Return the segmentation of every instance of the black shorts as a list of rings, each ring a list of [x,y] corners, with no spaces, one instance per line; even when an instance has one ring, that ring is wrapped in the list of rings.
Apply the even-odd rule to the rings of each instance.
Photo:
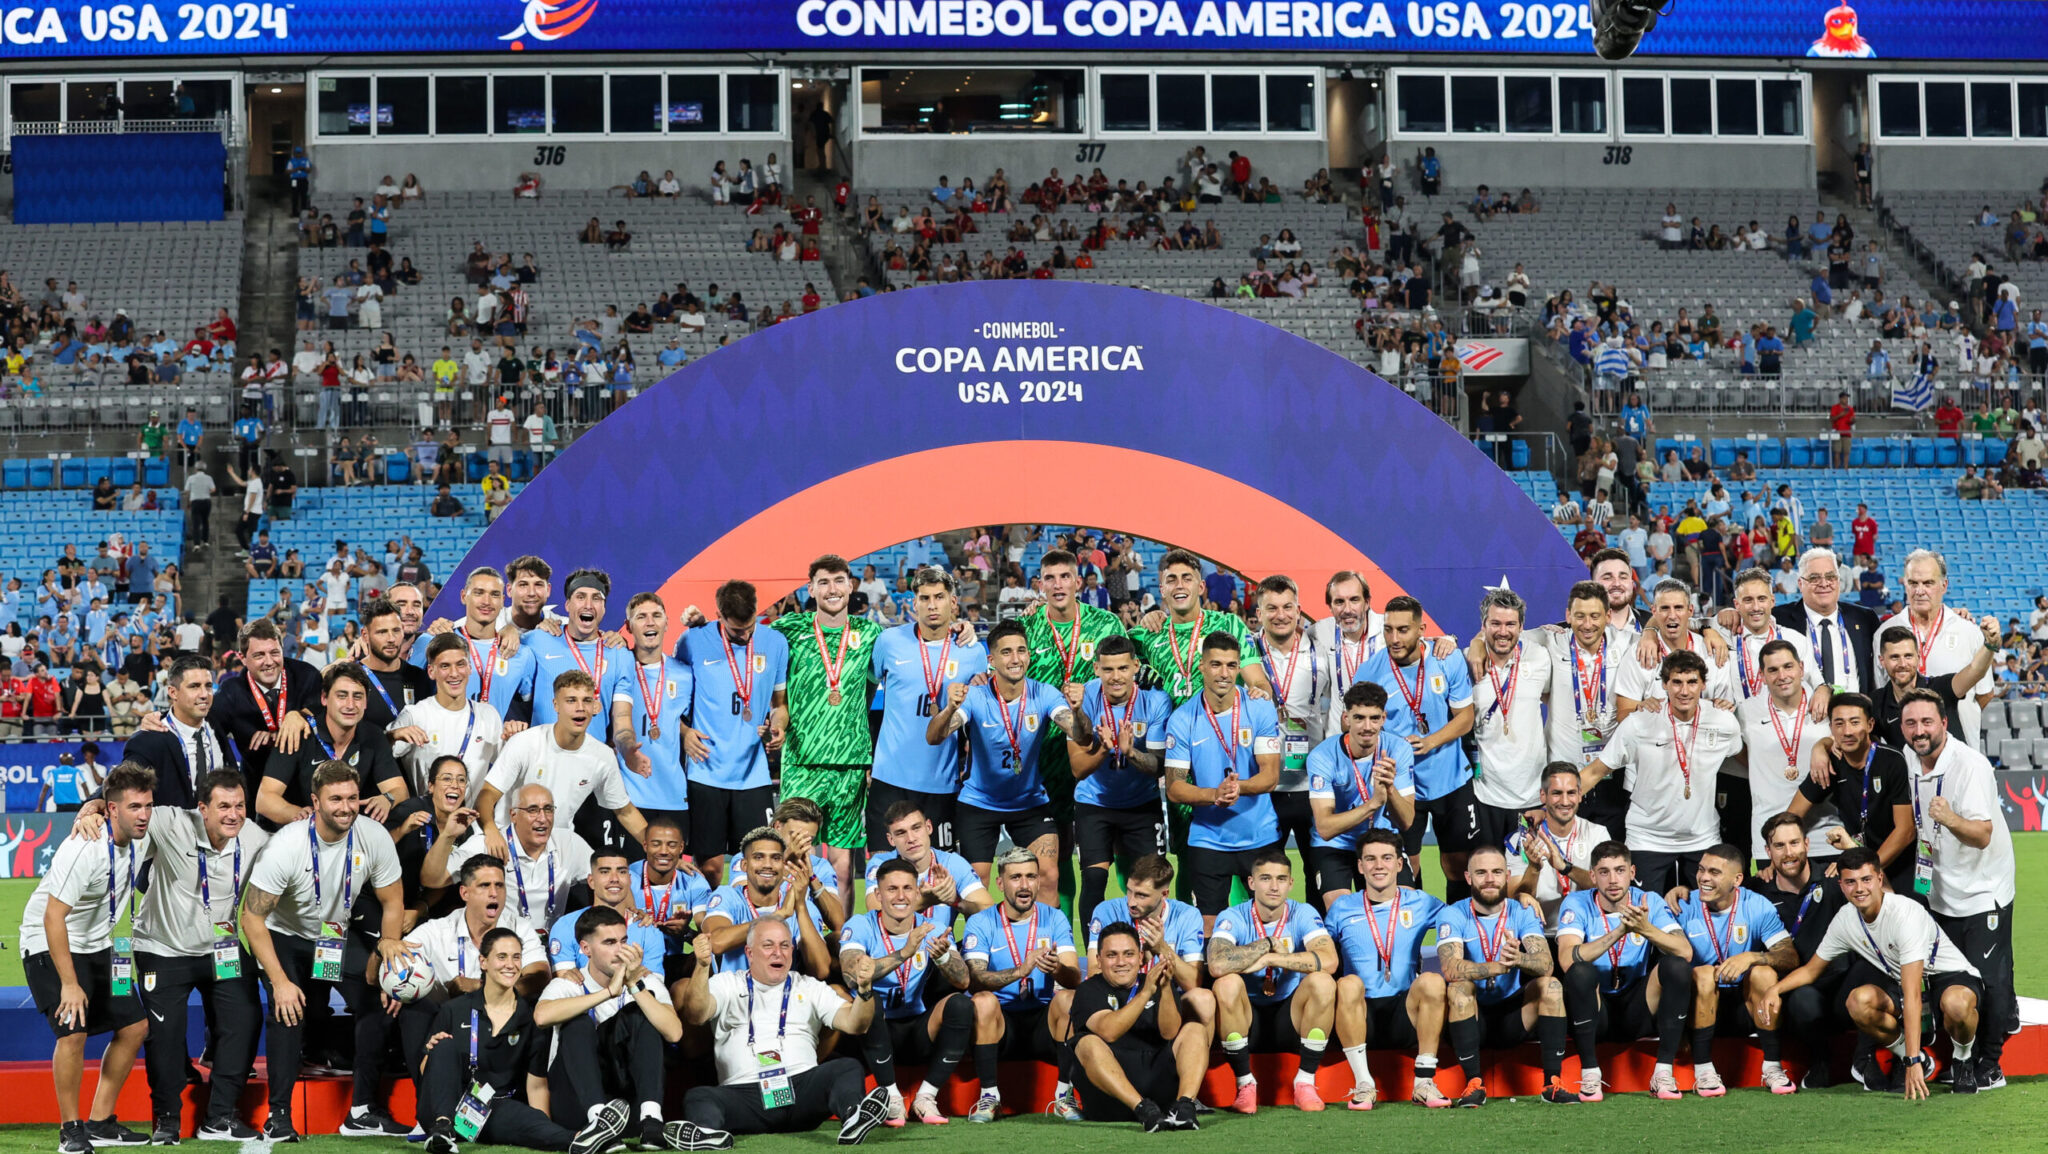
[[[1301,1040],[1291,1017],[1292,998],[1287,998],[1263,1004],[1251,1002],[1251,1022],[1246,1036],[1251,1052],[1268,1054],[1291,1053],[1300,1048]],[[1249,984],[1258,981],[1257,975],[1246,976],[1248,990],[1256,991],[1256,987]]]
[[[895,804],[906,801],[917,804],[932,825],[932,847],[949,852],[956,852],[956,794],[912,790],[875,779],[870,779],[866,804],[867,848],[872,854],[892,849],[887,839],[885,815]]]
[[[1140,1096],[1165,1108],[1171,1106],[1179,1096],[1179,1077],[1176,1059],[1170,1046],[1154,1045],[1121,1039],[1108,1045],[1126,1078]],[[1126,1122],[1135,1120],[1132,1110],[1107,1092],[1097,1089],[1089,1080],[1085,1069],[1077,1061],[1074,1065],[1075,1089],[1080,1099],[1082,1114],[1089,1122]]]
[[[1952,987],[1960,987],[1970,990],[1977,999],[1981,1025],[1985,995],[1981,979],[1963,972],[1945,972],[1926,976],[1923,1000],[1923,1014],[1930,1016],[1938,1029],[1942,1025],[1939,1004],[1946,991]],[[1859,984],[1875,985],[1892,1000],[1894,1015],[1902,1012],[1904,1003],[1902,986],[1896,977],[1886,975]]]
[[[1083,866],[1109,863],[1120,859],[1128,863],[1148,855],[1163,852],[1163,810],[1157,804],[1126,808],[1111,808],[1076,802],[1074,817],[1075,838]]]
[[[1357,890],[1363,883],[1357,867],[1357,854],[1355,850],[1332,846],[1321,846],[1310,849],[1305,865],[1310,875],[1309,883],[1320,893]]]
[[[1645,976],[1618,992],[1603,987],[1599,992],[1599,1005],[1595,1019],[1598,1040],[1627,1044],[1658,1035],[1655,1014],[1646,1000],[1650,981]],[[1691,991],[1664,991],[1664,996],[1691,997]]]
[[[1287,791],[1275,791],[1270,794],[1280,832],[1279,844],[1284,847],[1291,836],[1298,851],[1305,854],[1312,848],[1314,832],[1313,814],[1306,785],[1302,789]]]
[[[1038,1006],[1005,1007],[1003,1011],[1006,1027],[999,1049],[999,1058],[1006,1060],[1034,1060],[1052,1063],[1057,1061],[1060,1048],[1050,1034],[1048,1024],[1048,1006]]]
[[[1493,1002],[1478,1002],[1476,1015],[1482,1026],[1482,1046],[1490,1048],[1506,1048],[1518,1045],[1530,1038],[1531,1032],[1524,1024],[1525,993],[1519,990],[1516,995],[1502,998]]]
[[[85,1021],[68,1024],[59,1023],[56,1016],[61,1000],[62,982],[48,950],[26,957],[23,962],[26,979],[35,1006],[45,1017],[53,1034],[59,1039],[75,1034],[96,1035],[116,1031],[146,1018],[145,1011],[132,986],[129,994],[117,997],[112,990],[112,952],[111,948],[89,953],[71,953],[75,977],[87,998]]]
[[[688,851],[697,859],[725,856],[739,852],[741,838],[746,832],[769,823],[776,804],[776,791],[773,785],[734,790],[693,782],[688,785],[690,804],[688,812]]]
[[[935,1011],[928,1009],[905,1017],[885,1020],[893,1060],[900,1064],[919,1065],[929,1062],[934,1049],[929,1023]]]
[[[1504,849],[1510,836],[1522,825],[1526,810],[1500,807],[1474,800],[1478,821],[1478,835],[1471,848],[1487,847]]]
[[[1418,1046],[1418,1037],[1406,1005],[1406,993],[1384,997],[1367,997],[1366,1002],[1367,1026],[1367,1041],[1369,1049],[1412,1051]]]
[[[972,863],[993,862],[1001,833],[1007,831],[1013,846],[1026,849],[1039,838],[1057,835],[1058,827],[1050,805],[1041,805],[1026,810],[1007,812],[984,809],[959,802],[956,807],[955,822],[960,854]]]
[[[1251,875],[1252,860],[1260,850],[1219,850],[1188,846],[1180,855],[1181,873],[1185,876],[1193,903],[1202,914],[1214,917],[1229,907],[1232,881],[1247,878]]]
[[[1421,853],[1426,825],[1434,828],[1440,852],[1459,853],[1467,851],[1476,843],[1480,832],[1477,801],[1471,781],[1444,796],[1415,802],[1415,818],[1404,833],[1404,849],[1411,856]]]
[[[1638,850],[1632,851],[1637,885],[1647,892],[1663,895],[1675,886],[1683,886],[1690,890],[1697,886],[1697,875],[1703,851],[1676,853]]]

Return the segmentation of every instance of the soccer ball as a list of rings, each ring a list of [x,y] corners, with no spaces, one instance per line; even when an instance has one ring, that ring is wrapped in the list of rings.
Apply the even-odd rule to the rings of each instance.
[[[432,970],[426,960],[417,953],[409,951],[384,963],[379,972],[379,983],[382,991],[398,1003],[412,1003],[423,997],[433,984]]]

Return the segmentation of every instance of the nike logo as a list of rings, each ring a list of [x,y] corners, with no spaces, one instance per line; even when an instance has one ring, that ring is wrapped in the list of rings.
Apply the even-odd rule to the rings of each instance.
[[[152,1009],[150,1012],[151,1016],[158,1022],[164,1022],[166,1017]]]
[[[1997,950],[1996,945],[1986,950],[1981,957],[1981,960],[1988,962]]]

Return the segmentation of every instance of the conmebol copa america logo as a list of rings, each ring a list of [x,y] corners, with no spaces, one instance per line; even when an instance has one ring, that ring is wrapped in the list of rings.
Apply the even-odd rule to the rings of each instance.
[[[510,41],[510,48],[515,51],[524,49],[527,39],[546,43],[565,38],[583,26],[594,13],[599,0],[563,0],[552,4],[544,0],[525,0],[521,25],[498,38],[502,41]]]

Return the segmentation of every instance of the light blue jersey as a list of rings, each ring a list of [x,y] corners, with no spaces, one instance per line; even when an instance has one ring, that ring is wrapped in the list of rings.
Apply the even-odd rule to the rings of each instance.
[[[872,986],[878,1007],[886,1018],[896,1020],[922,1014],[925,1008],[925,986],[936,970],[924,947],[920,948],[906,962],[875,973]],[[840,956],[857,951],[877,960],[904,948],[908,934],[892,935],[882,927],[880,913],[870,912],[851,919],[845,924],[841,937]],[[941,911],[926,911],[914,915],[913,923],[931,926],[931,934],[945,934],[949,924],[932,915]],[[940,985],[950,985],[941,978]]]
[[[712,891],[699,923],[714,916],[723,917],[735,925],[749,924],[758,916],[772,914],[778,909],[789,883],[785,882],[779,887],[774,901],[764,906],[754,907],[747,894],[746,883],[742,880]],[[714,972],[742,969],[746,966],[743,944],[714,957]],[[806,895],[805,904],[813,925],[821,935],[829,932],[826,923],[814,900]],[[792,921],[790,927],[793,939],[799,936],[799,927]]]
[[[1440,900],[1420,890],[1398,887],[1394,897],[1383,903],[1370,904],[1364,891],[1348,893],[1330,905],[1324,921],[1338,943],[1344,973],[1356,975],[1363,981],[1367,998],[1405,996],[1420,968],[1423,939],[1434,927],[1444,905]]]
[[[1229,945],[1248,945],[1265,938],[1275,939],[1275,952],[1286,953],[1307,949],[1313,942],[1331,937],[1323,920],[1305,903],[1289,900],[1284,915],[1274,922],[1266,922],[1258,911],[1255,899],[1227,909],[1216,917],[1211,935],[1212,940]],[[1284,1002],[1293,996],[1304,975],[1297,971],[1272,969],[1260,971],[1247,971],[1243,976],[1250,1001],[1256,1005]],[[1272,992],[1267,992],[1266,981],[1272,978]]]
[[[770,785],[767,753],[759,729],[770,717],[773,695],[785,687],[789,657],[787,640],[775,630],[756,627],[746,644],[729,644],[718,621],[688,630],[679,646],[679,657],[689,668],[693,678],[691,726],[703,736],[709,752],[708,761],[689,761],[687,769],[690,782],[730,790],[750,789]]]
[[[1471,898],[1443,908],[1437,919],[1437,946],[1458,941],[1468,962],[1483,963],[1495,961],[1509,939],[1519,942],[1531,937],[1542,939],[1545,931],[1541,918],[1518,901],[1509,899],[1492,915],[1475,915]],[[1475,995],[1481,1003],[1492,1004],[1520,995],[1524,973],[1517,965],[1500,975],[1474,980]]]
[[[465,693],[470,700],[485,700],[497,710],[501,718],[510,718],[512,705],[517,700],[531,695],[534,675],[534,660],[531,650],[523,641],[515,653],[508,656],[502,651],[496,639],[481,641],[469,636],[459,624],[456,631],[467,643],[472,669]],[[411,664],[425,669],[427,648],[432,638],[423,634],[416,642],[411,657]]]
[[[976,914],[968,920],[961,950],[968,961],[983,961],[991,972],[1005,971],[1019,965],[1019,954],[1027,957],[1042,944],[1052,942],[1056,952],[1075,957],[1075,944],[1067,916],[1056,907],[1037,902],[1031,915],[1019,923],[1006,918],[1006,904],[999,904]],[[994,993],[1004,1007],[1030,1008],[1048,1004],[1056,986],[1052,975],[1034,969]]]
[[[1718,965],[1736,955],[1752,951],[1763,953],[1789,937],[1775,906],[1766,896],[1746,888],[1737,888],[1730,909],[1718,912],[1706,911],[1696,890],[1678,909],[1679,922],[1693,946],[1694,966]],[[1741,979],[1718,982],[1722,989],[1740,985]]]
[[[1382,649],[1370,656],[1360,670],[1357,679],[1379,683],[1387,692],[1385,733],[1398,738],[1427,735],[1447,725],[1452,710],[1473,705],[1469,671],[1462,654],[1440,662],[1425,649],[1420,667],[1396,669],[1387,650]],[[1471,780],[1471,770],[1459,742],[1450,742],[1421,757],[1414,765],[1416,797],[1425,801],[1447,796]],[[1418,725],[1410,694],[1421,699],[1423,724]]]
[[[1330,800],[1339,815],[1364,805],[1370,793],[1375,759],[1355,759],[1350,756],[1346,737],[1341,734],[1324,741],[1309,752],[1306,765],[1311,801],[1318,798]],[[1378,738],[1377,754],[1389,757],[1396,763],[1393,791],[1412,797],[1415,793],[1412,748],[1406,741],[1383,730]],[[1384,801],[1372,819],[1328,839],[1318,833],[1312,834],[1312,845],[1355,851],[1368,829],[1395,829],[1390,808]]]
[[[1201,964],[1205,957],[1206,942],[1201,913],[1194,905],[1172,899],[1164,899],[1161,915],[1163,946],[1185,961]],[[1090,954],[1096,951],[1102,929],[1118,922],[1133,922],[1127,898],[1120,897],[1102,902],[1096,906],[1087,929],[1087,947]]]
[[[593,907],[585,907],[564,914],[555,920],[548,934],[549,967],[556,969],[571,967],[582,969],[589,961],[577,942],[576,920]],[[651,971],[665,978],[664,965],[667,949],[667,939],[659,926],[635,924],[628,918],[627,943],[640,947],[643,954],[643,964]]]
[[[1097,678],[1086,683],[1080,711],[1090,720],[1102,742],[1113,747],[1126,729],[1133,731],[1134,747],[1159,755],[1166,749],[1167,724],[1172,711],[1170,699],[1159,690],[1135,689],[1130,699],[1120,705],[1105,706],[1102,682]],[[1075,803],[1117,809],[1147,807],[1156,810],[1160,802],[1160,778],[1155,774],[1126,766],[1121,756],[1111,751],[1102,764],[1074,786]]]
[[[651,776],[644,777],[632,770],[624,755],[620,755],[621,774],[631,801],[642,810],[678,811],[688,809],[688,782],[681,758],[681,732],[692,695],[693,677],[687,665],[669,656],[643,666],[618,650],[611,652],[607,664],[608,685],[602,686],[601,703],[607,717],[616,703],[631,706],[633,730],[651,766]],[[657,699],[657,708],[650,713],[646,699],[651,695]],[[616,732],[610,744],[617,748]]]
[[[969,772],[958,796],[961,803],[982,809],[1008,813],[1025,811],[1051,803],[1041,777],[1039,751],[1052,727],[1051,715],[1067,706],[1061,690],[1028,678],[1018,700],[1001,702],[992,683],[970,688],[960,708],[969,742]]]
[[[1277,714],[1271,701],[1251,698],[1238,688],[1232,710],[1222,714],[1209,714],[1204,692],[1183,703],[1168,719],[1165,764],[1169,779],[1178,772],[1191,770],[1192,785],[1204,788],[1220,787],[1227,773],[1233,773],[1242,783],[1258,773],[1256,755],[1280,755],[1281,739]],[[1242,794],[1232,806],[1194,806],[1186,840],[1191,847],[1224,851],[1263,849],[1278,841],[1278,822],[1269,794]]]
[[[591,674],[602,691],[615,671],[615,666],[632,664],[631,650],[607,649],[600,636],[579,644],[571,641],[566,634],[557,635],[535,628],[523,634],[520,651],[532,653],[535,664],[531,692],[533,697],[531,725],[537,726],[553,724],[557,716],[554,706],[555,681],[564,673],[579,670]],[[600,695],[600,717],[592,722],[592,734],[606,736],[609,718],[608,697]]]
[[[927,867],[919,873],[919,888],[931,886],[941,874],[950,878],[958,901],[986,889],[970,863],[958,854],[931,848]],[[880,867],[886,862],[901,857],[895,850],[870,855],[865,873],[865,893],[872,894],[877,891]],[[935,906],[926,912],[941,919],[943,924],[950,928],[954,919],[954,908],[947,906]]]
[[[955,647],[950,636],[937,642],[920,642],[914,623],[885,630],[873,646],[871,662],[874,679],[879,682],[883,718],[875,749],[874,779],[907,790],[928,793],[952,793],[960,786],[960,742],[950,739],[935,747],[926,741],[926,729],[933,714],[944,708],[950,685],[964,683],[987,671],[987,652],[979,642]]]
[[[1655,961],[1658,951],[1640,934],[1630,933],[1622,936],[1607,950],[1591,961],[1603,976],[1601,986],[1602,991],[1620,991],[1643,979]],[[1619,914],[1608,914],[1597,905],[1598,890],[1578,889],[1564,899],[1558,914],[1558,943],[1560,950],[1583,941],[1594,941],[1604,936],[1622,920]],[[1683,932],[1679,922],[1661,896],[1631,886],[1626,899],[1630,905],[1646,905],[1652,925],[1667,931]]]
[[[678,870],[669,883],[650,887],[645,878],[645,861],[631,863],[629,874],[636,907],[650,912],[657,922],[683,917],[701,918],[707,910],[712,891],[709,885],[701,875]]]

